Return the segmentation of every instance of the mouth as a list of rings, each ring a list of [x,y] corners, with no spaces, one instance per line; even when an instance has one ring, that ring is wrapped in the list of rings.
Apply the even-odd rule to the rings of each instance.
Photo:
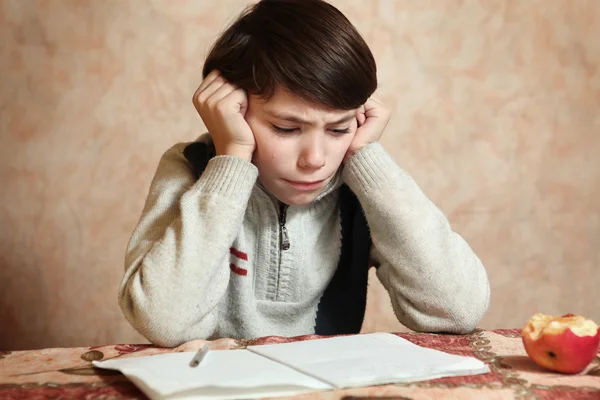
[[[318,189],[322,186],[325,181],[326,180],[312,181],[311,182],[305,181],[295,181],[285,180],[284,178],[284,181],[295,189],[299,191],[313,191]]]

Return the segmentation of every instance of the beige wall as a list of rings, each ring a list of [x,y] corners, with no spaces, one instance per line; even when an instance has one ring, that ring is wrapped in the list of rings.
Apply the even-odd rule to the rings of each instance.
[[[338,0],[334,3],[355,23],[373,49],[380,69],[380,95],[394,112],[382,143],[449,217],[455,229],[468,240],[487,266],[493,290],[491,307],[481,327],[521,327],[533,312],[557,313],[576,312],[600,320],[596,289],[600,286],[600,32],[600,2],[593,0]],[[159,155],[175,142],[192,139],[204,129],[189,100],[201,78],[199,73],[208,47],[227,20],[239,12],[244,0],[18,1],[0,0],[0,348],[14,349],[142,341],[122,317],[115,298],[122,273],[124,249],[141,210]],[[386,293],[373,281],[365,330],[398,330]]]

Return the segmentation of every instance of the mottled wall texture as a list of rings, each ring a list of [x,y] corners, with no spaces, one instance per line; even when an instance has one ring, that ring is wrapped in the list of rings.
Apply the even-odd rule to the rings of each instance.
[[[492,285],[492,304],[481,328],[521,327],[533,312],[582,314],[600,321],[597,291],[600,281],[600,0],[336,0],[332,1],[354,22],[372,47],[379,66],[380,96],[394,113],[381,141],[400,165],[413,175],[432,200],[447,214],[454,228],[469,241],[486,265]],[[247,3],[243,0],[55,0],[0,0],[0,350],[144,341],[124,320],[117,304],[117,290],[122,274],[125,247],[139,216],[159,157],[171,144],[196,137],[205,130],[191,103],[206,52],[220,31]],[[373,275],[364,330],[395,331],[404,329],[394,318],[387,294]]]

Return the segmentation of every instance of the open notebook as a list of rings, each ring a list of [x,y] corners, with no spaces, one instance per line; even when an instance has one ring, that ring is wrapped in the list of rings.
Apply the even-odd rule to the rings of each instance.
[[[443,377],[481,374],[490,372],[486,364],[474,358],[454,355],[418,346],[393,334],[385,333],[373,333],[270,345],[250,346],[243,350],[210,351],[198,367],[192,368],[188,365],[196,353],[186,352],[94,362],[97,367],[121,371],[151,399],[191,398],[198,399],[229,399],[289,396],[311,392],[392,383],[411,382]]]

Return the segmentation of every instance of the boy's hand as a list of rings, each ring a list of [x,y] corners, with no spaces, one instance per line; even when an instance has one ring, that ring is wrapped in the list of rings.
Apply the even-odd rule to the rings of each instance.
[[[388,123],[390,116],[389,110],[375,96],[371,96],[362,107],[357,110],[357,114],[358,128],[353,140],[344,158],[344,164],[357,152],[362,148],[367,145],[378,141]]]
[[[204,80],[193,96],[193,103],[205,124],[214,143],[217,155],[234,155],[250,161],[255,148],[255,141],[253,133],[244,117],[248,106],[248,100],[246,92],[242,89],[226,81],[219,71],[213,70]]]

